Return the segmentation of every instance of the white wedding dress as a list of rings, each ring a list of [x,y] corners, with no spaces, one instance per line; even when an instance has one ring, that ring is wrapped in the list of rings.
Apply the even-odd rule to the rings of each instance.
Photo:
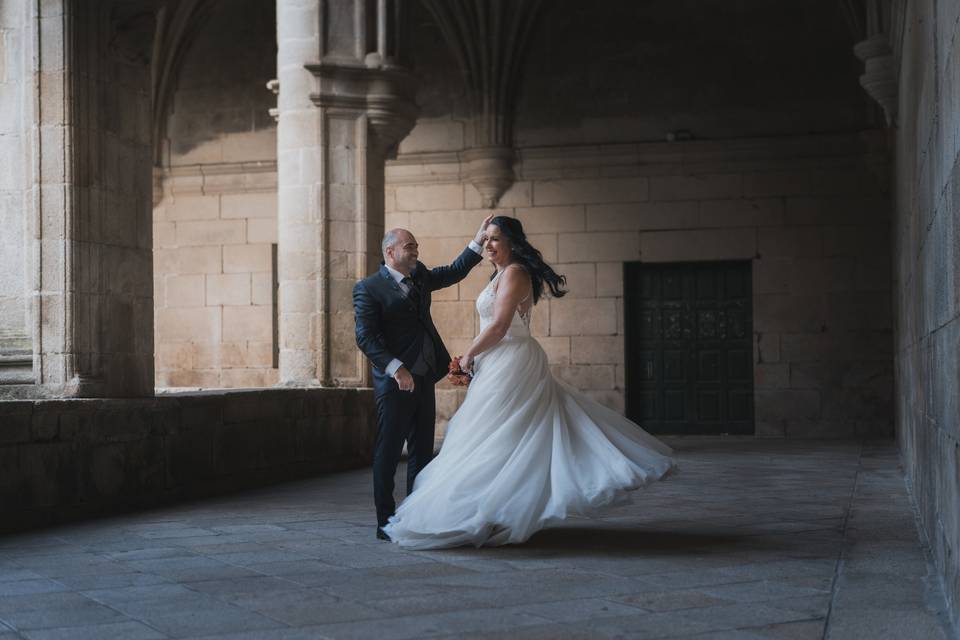
[[[587,514],[598,507],[612,503],[629,491],[662,478],[674,465],[670,448],[619,414],[599,404],[553,377],[543,348],[529,333],[529,312],[523,318],[518,310],[504,339],[475,359],[474,376],[462,405],[449,422],[441,451],[418,475],[413,492],[404,500],[384,529],[395,543],[410,549],[428,549],[472,545],[498,545],[523,542],[540,529],[573,514]],[[476,299],[481,331],[493,320],[497,275]]]

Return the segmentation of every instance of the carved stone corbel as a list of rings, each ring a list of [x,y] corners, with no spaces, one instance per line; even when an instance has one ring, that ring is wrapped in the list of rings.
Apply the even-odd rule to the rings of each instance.
[[[845,0],[843,7],[848,25],[857,41],[853,48],[855,56],[865,64],[864,72],[860,77],[861,87],[882,107],[888,126],[894,126],[897,116],[899,85],[899,48],[902,41],[903,0]]]
[[[366,116],[370,137],[367,143],[374,146],[385,156],[393,155],[398,144],[413,128],[419,111],[415,101],[417,84],[415,76],[400,67],[379,67],[373,68],[321,62],[304,66],[318,79],[318,90],[310,95],[310,99],[316,106],[336,111],[355,111]]]
[[[542,0],[422,0],[434,18],[457,62],[465,82],[471,111],[472,140],[463,156],[467,177],[480,193],[484,207],[493,209],[514,180],[513,163],[513,117],[523,58]]]

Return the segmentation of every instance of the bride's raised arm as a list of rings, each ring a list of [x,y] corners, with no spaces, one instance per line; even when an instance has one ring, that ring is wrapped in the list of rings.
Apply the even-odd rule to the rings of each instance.
[[[497,284],[493,320],[484,330],[480,332],[460,361],[461,368],[465,370],[471,369],[475,357],[494,346],[505,336],[511,325],[513,317],[521,302],[531,295],[532,289],[532,283],[530,277],[524,268],[518,265],[508,265],[500,276]]]

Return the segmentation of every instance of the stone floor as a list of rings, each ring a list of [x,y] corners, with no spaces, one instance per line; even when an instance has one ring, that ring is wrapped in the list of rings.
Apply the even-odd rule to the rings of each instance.
[[[283,639],[456,637],[461,638],[547,638],[940,639],[957,637],[946,625],[940,583],[931,576],[892,444],[691,439],[673,441],[681,459],[681,473],[636,495],[634,504],[604,511],[600,520],[571,519],[564,527],[542,532],[523,546],[409,553],[374,539],[368,471],[353,472],[231,496],[0,539],[0,638],[145,640],[155,638]]]

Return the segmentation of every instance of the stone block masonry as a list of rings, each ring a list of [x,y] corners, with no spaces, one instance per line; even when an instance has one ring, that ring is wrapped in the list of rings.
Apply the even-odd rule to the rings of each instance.
[[[154,234],[155,260],[156,375],[159,388],[211,388],[266,387],[277,383],[278,374],[272,353],[276,348],[273,333],[275,268],[272,249],[277,239],[276,173],[274,163],[236,163],[230,164],[179,166],[166,170],[162,184],[162,195],[154,209],[154,226],[163,232]]]
[[[372,393],[368,390],[274,389],[270,390],[167,394],[152,399],[15,401],[0,402],[0,531],[26,528],[60,520],[256,486],[369,464],[375,428]]]
[[[623,313],[623,263],[751,260],[753,273],[754,405],[756,435],[779,437],[841,437],[892,434],[892,328],[889,232],[890,202],[885,177],[889,160],[882,135],[871,133],[763,139],[519,149],[515,182],[495,211],[520,218],[532,243],[568,280],[569,296],[541,302],[533,312],[533,333],[544,346],[556,375],[616,410],[623,411],[626,389]],[[460,251],[485,213],[471,185],[459,183],[458,155],[449,153],[407,153],[387,165],[386,227],[406,226],[419,238],[422,261],[431,266],[446,263]],[[489,279],[489,265],[482,265],[459,285],[435,295],[434,318],[442,337],[454,351],[463,352],[475,331],[473,300]],[[459,405],[461,393],[442,384],[437,391],[441,427]],[[421,148],[416,127],[406,148]]]

